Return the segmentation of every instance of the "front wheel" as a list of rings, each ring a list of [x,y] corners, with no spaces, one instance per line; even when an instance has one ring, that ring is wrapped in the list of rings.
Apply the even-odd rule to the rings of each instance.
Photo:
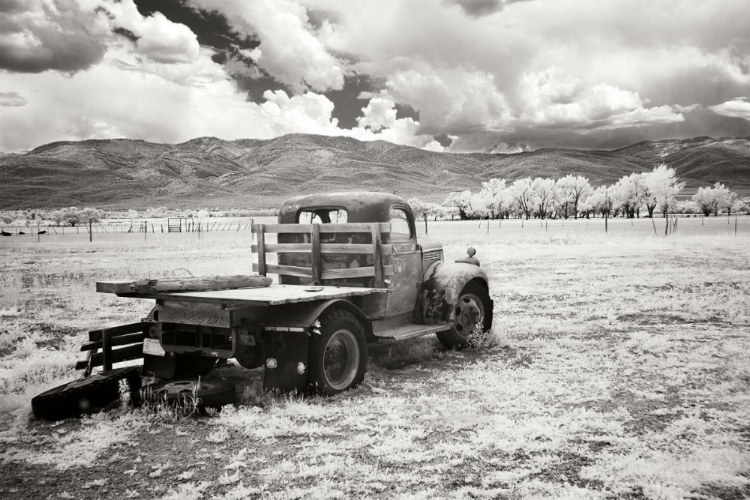
[[[475,282],[469,282],[463,289],[455,306],[455,322],[451,329],[436,334],[441,343],[448,349],[461,349],[470,344],[471,335],[480,327],[484,332],[488,332],[492,325],[492,304],[487,289]]]
[[[349,311],[338,309],[326,313],[320,320],[319,334],[315,332],[311,333],[309,352],[309,369],[308,382],[314,391],[331,396],[349,389],[358,385],[363,381],[367,362],[367,351],[365,335],[360,321]]]

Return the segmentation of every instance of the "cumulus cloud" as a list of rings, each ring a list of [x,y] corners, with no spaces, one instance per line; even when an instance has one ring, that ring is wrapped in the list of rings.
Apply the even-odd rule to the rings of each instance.
[[[16,92],[0,92],[0,107],[21,107],[26,105],[27,101],[25,98]]]
[[[105,51],[105,44],[98,38],[102,34],[101,27],[93,10],[81,8],[75,0],[30,0],[26,2],[10,1],[0,3],[0,69],[17,72],[38,73],[50,70],[72,73],[89,68],[100,61]]]
[[[426,64],[418,64],[412,69],[398,71],[386,81],[387,92],[397,102],[407,104],[420,112],[420,134],[459,134],[479,130],[503,130],[508,127],[512,119],[510,108],[504,96],[499,92],[494,83],[494,77],[487,72],[472,71],[461,68],[433,68]]]
[[[99,12],[103,12],[113,32],[123,34],[134,43],[137,52],[155,62],[162,63],[189,63],[194,61],[200,56],[200,48],[196,36],[186,25],[168,20],[162,13],[156,12],[149,16],[142,16],[138,11],[136,6],[132,1],[104,1],[98,8]]]
[[[575,129],[589,129],[597,127],[616,128],[683,121],[682,115],[668,106],[653,107],[649,108],[637,92],[621,89],[615,86],[601,83],[588,87],[581,79],[561,77],[554,69],[526,75],[520,79],[523,90],[523,111],[519,120],[526,126],[555,127],[569,127]]]
[[[736,118],[741,118],[750,121],[750,103],[744,98],[737,98],[718,105],[712,106],[709,109],[718,114],[724,116]]]
[[[330,53],[315,34],[313,28],[310,24],[306,9],[298,3],[290,0],[257,0],[250,2],[242,0],[192,0],[195,5],[205,9],[215,9],[227,15],[236,30],[258,37],[261,43],[257,64],[270,75],[299,93],[306,89],[320,91],[343,88],[346,71],[343,62]]]
[[[244,46],[200,45],[207,36],[169,19],[168,9],[143,17],[131,0],[7,0],[0,4],[0,70],[0,89],[18,90],[28,101],[23,108],[2,106],[0,119],[18,129],[0,138],[5,147],[27,148],[48,139],[122,135],[163,141],[181,140],[204,134],[225,137],[268,137],[289,132],[347,135],[365,140],[379,139],[437,150],[510,152],[545,146],[600,148],[619,147],[638,140],[706,135],[748,135],[747,101],[735,97],[750,94],[750,16],[746,16],[747,0],[712,2],[666,0],[635,5],[629,0],[594,2],[587,0],[357,0],[184,0],[201,15],[219,16],[234,40],[252,40]],[[67,80],[49,69],[70,73],[83,69]],[[366,88],[355,88],[356,81],[368,81]],[[433,139],[450,135],[452,142]],[[361,89],[370,92],[357,101]]]

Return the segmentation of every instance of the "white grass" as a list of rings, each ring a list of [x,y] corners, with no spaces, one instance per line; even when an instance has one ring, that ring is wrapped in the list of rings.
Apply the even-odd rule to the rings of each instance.
[[[55,427],[28,422],[28,402],[35,393],[75,377],[71,368],[86,329],[133,321],[149,312],[150,303],[94,294],[94,280],[179,275],[183,266],[196,275],[250,272],[247,233],[220,233],[199,242],[191,235],[160,235],[144,243],[124,235],[101,241],[75,241],[1,246],[0,308],[14,312],[0,317],[0,443],[0,460],[16,469],[73,471],[118,456],[108,467],[116,470],[121,495],[176,498],[402,498],[741,498],[750,494],[750,452],[746,443],[750,411],[750,258],[747,233],[729,234],[726,226],[707,220],[705,236],[696,221],[681,220],[677,235],[655,237],[649,221],[609,221],[611,233],[604,237],[602,221],[567,221],[553,232],[531,222],[505,221],[487,236],[485,223],[430,224],[430,236],[446,241],[446,260],[458,258],[471,244],[491,277],[495,312],[492,345],[482,350],[446,352],[433,337],[371,350],[370,369],[362,388],[333,398],[275,397],[260,393],[260,370],[245,371],[233,365],[218,372],[238,382],[243,407],[226,407],[215,419],[169,421],[145,412],[116,413]]]

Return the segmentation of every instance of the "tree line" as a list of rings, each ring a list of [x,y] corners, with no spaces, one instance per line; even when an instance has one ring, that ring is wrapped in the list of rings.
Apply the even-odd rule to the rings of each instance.
[[[557,180],[549,178],[525,178],[510,182],[495,177],[483,183],[477,192],[469,190],[450,193],[442,203],[430,203],[413,198],[408,201],[417,216],[438,219],[453,219],[552,218],[573,218],[597,216],[633,218],[647,216],[692,213],[706,215],[724,213],[750,213],[750,202],[740,199],[720,182],[710,187],[702,187],[688,200],[676,200],[685,187],[685,182],[679,182],[673,169],[664,164],[659,164],[651,172],[635,173],[623,177],[611,185],[604,185],[594,188],[587,177],[568,175]]]

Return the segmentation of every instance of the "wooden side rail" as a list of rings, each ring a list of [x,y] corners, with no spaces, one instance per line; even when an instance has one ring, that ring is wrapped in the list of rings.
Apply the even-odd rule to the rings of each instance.
[[[114,363],[135,359],[143,357],[143,340],[145,336],[144,331],[145,326],[143,322],[139,322],[100,330],[89,331],[89,342],[81,346],[81,351],[88,351],[88,356],[86,360],[78,361],[75,366],[76,370],[85,369],[85,376],[89,376],[93,367],[102,366],[104,370],[111,370]],[[112,347],[126,346],[118,349]]]
[[[258,233],[262,225],[264,233],[284,233],[311,234],[312,230],[312,226],[318,226],[321,234],[340,233],[371,233],[373,227],[379,227],[381,233],[386,233],[390,232],[390,223],[357,223],[335,224],[252,224],[252,233]]]
[[[374,286],[380,288],[384,287],[384,277],[394,275],[393,266],[383,264],[383,256],[392,255],[392,246],[382,244],[382,232],[390,233],[389,223],[348,223],[346,224],[264,224],[252,225],[252,231],[257,237],[257,243],[251,246],[251,250],[258,254],[258,263],[253,265],[253,271],[263,276],[269,273],[291,276],[310,278],[313,284],[319,284],[324,280],[369,277],[375,277]],[[322,254],[360,254],[373,256],[373,266],[337,269],[324,269]],[[266,253],[309,253],[313,259],[311,268],[285,265],[271,265],[266,263]],[[321,240],[321,234],[339,234],[342,233],[371,233],[373,242],[369,244],[353,243],[328,243]],[[305,234],[305,243],[288,243],[266,244],[265,237],[266,233]]]

